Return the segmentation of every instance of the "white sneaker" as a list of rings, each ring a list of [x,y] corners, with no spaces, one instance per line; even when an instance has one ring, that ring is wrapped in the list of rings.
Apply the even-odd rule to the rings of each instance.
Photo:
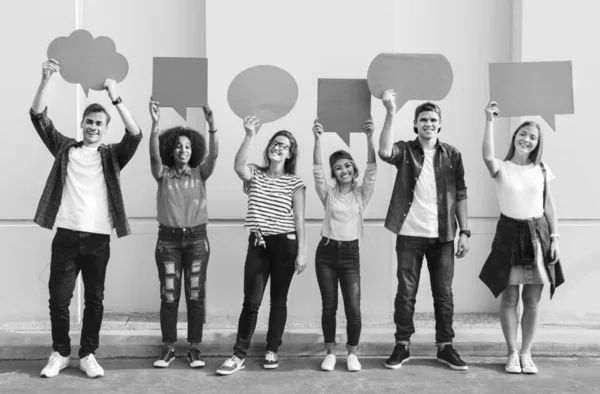
[[[508,355],[507,360],[505,366],[505,371],[509,373],[521,373],[522,371],[518,352],[516,351]]]
[[[45,367],[42,370],[40,374],[41,377],[51,378],[59,374],[60,371],[64,369],[69,365],[70,359],[68,356],[66,357],[61,356],[57,351],[53,351],[49,357],[49,360]]]
[[[98,363],[93,353],[88,355],[80,360],[80,370],[85,372],[89,378],[96,378],[104,376],[104,371],[102,367]]]
[[[356,355],[354,354],[349,354],[347,358],[347,367],[348,371],[353,372],[360,371],[361,369],[361,365]]]
[[[325,371],[333,371],[335,367],[336,363],[336,358],[335,354],[327,354],[321,365],[321,369]]]
[[[521,353],[520,355],[520,359],[522,370],[523,373],[530,374],[536,374],[538,373],[538,369],[534,363],[533,362],[531,356],[531,354],[527,353]]]

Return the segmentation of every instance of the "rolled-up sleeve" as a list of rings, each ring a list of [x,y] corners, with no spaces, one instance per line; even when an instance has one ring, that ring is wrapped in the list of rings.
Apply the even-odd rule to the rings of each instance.
[[[379,152],[378,154],[381,159],[383,161],[393,165],[397,165],[402,159],[403,151],[404,150],[400,149],[399,145],[403,141],[399,141],[394,144],[392,148],[392,153],[390,157],[383,157]]]
[[[456,174],[456,200],[459,201],[467,198],[467,189],[464,178],[464,169],[461,152],[456,152],[456,163],[455,168]]]

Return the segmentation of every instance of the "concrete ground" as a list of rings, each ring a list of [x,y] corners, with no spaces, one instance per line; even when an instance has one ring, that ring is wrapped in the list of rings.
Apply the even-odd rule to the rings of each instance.
[[[206,358],[207,366],[202,369],[191,370],[183,358],[176,359],[168,369],[152,369],[153,359],[99,359],[106,372],[105,378],[89,379],[78,369],[78,359],[72,359],[71,366],[52,379],[39,378],[39,374],[46,361],[40,360],[18,360],[0,361],[0,393],[97,393],[126,394],[191,392],[214,393],[345,393],[394,393],[398,392],[425,393],[600,393],[600,358],[534,358],[541,372],[537,375],[510,375],[503,371],[504,358],[469,358],[469,371],[461,372],[453,371],[431,358],[410,359],[400,370],[383,369],[383,357],[361,358],[363,370],[355,373],[346,372],[345,357],[338,357],[338,363],[334,372],[324,372],[320,370],[321,358],[303,357],[282,357],[280,368],[269,371],[262,369],[262,358],[249,358],[245,369],[229,376],[216,376],[215,371],[225,358]]]

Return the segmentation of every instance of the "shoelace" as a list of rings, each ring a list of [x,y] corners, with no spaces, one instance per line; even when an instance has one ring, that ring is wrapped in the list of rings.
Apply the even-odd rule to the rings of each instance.
[[[534,368],[535,366],[535,364],[533,362],[530,354],[521,354],[522,358],[521,363],[522,361],[522,366],[528,368]]]
[[[457,361],[460,361],[460,357],[457,351],[453,348],[451,348],[450,353],[453,359]]]
[[[168,358],[171,351],[171,349],[169,348],[165,348],[162,353],[161,355],[161,359],[164,360],[166,360]]]
[[[224,366],[229,367],[233,367],[236,363],[234,357],[230,357],[232,358],[227,359],[223,365]]]
[[[269,361],[275,361],[277,360],[277,356],[272,352],[268,352],[266,355],[266,360]]]
[[[54,352],[50,355],[49,360],[49,362],[50,366],[54,367],[55,365],[60,364],[62,358],[58,352]]]
[[[192,360],[198,360],[200,356],[201,353],[199,349],[196,348],[192,348],[189,350]]]
[[[519,360],[518,353],[513,353],[509,355],[508,364],[509,367],[518,367],[519,365]]]
[[[99,369],[100,367],[95,358],[93,354],[90,354],[88,357],[88,365],[93,368],[95,369]]]

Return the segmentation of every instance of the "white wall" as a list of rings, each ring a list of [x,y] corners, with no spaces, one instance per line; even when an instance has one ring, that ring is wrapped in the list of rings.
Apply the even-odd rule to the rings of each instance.
[[[241,308],[243,268],[248,233],[242,226],[247,201],[233,168],[233,159],[244,134],[241,121],[229,109],[226,96],[230,82],[240,71],[258,64],[272,64],[288,70],[297,80],[300,92],[296,107],[283,119],[263,126],[250,151],[250,161],[259,161],[267,139],[282,127],[293,132],[300,144],[299,174],[307,183],[307,200],[309,269],[294,279],[289,298],[290,322],[319,322],[320,298],[313,263],[323,209],[315,193],[311,174],[313,138],[310,128],[316,114],[317,78],[365,78],[370,61],[380,52],[441,53],[452,63],[455,83],[448,97],[440,102],[444,123],[441,139],[459,148],[463,154],[469,198],[470,227],[473,231],[469,256],[456,262],[454,293],[456,312],[496,312],[498,303],[477,277],[491,245],[498,211],[493,185],[481,160],[480,148],[484,122],[483,109],[489,98],[487,71],[489,62],[507,62],[522,54],[523,60],[574,60],[576,114],[557,117],[558,133],[549,132],[544,158],[558,175],[554,187],[560,217],[570,219],[561,225],[562,247],[568,281],[547,309],[553,313],[599,311],[589,299],[597,294],[592,275],[598,272],[594,239],[598,233],[596,200],[599,193],[595,182],[576,175],[590,164],[596,135],[588,132],[597,81],[598,58],[588,46],[572,44],[600,34],[591,17],[596,3],[549,1],[442,0],[302,1],[252,0],[205,1],[185,0],[82,0],[56,1],[28,0],[11,6],[12,18],[0,26],[5,52],[18,61],[2,63],[8,93],[0,96],[5,122],[4,140],[0,146],[6,192],[0,194],[0,238],[7,249],[2,261],[8,269],[0,279],[0,299],[12,301],[3,303],[1,319],[47,319],[47,277],[52,232],[38,228],[31,221],[52,161],[28,120],[27,112],[39,81],[40,66],[50,41],[79,27],[112,38],[129,61],[130,73],[118,89],[146,135],[137,153],[122,173],[122,186],[133,235],[122,239],[113,238],[106,288],[106,310],[147,312],[159,310],[159,288],[153,253],[156,240],[155,200],[156,185],[149,172],[148,141],[150,122],[147,105],[151,90],[153,56],[209,57],[209,101],[217,118],[220,141],[220,154],[215,172],[207,185],[211,250],[208,275],[208,321],[236,322]],[[395,237],[383,227],[396,170],[378,160],[378,179],[361,245],[363,293],[363,313],[366,322],[391,322],[396,284]],[[51,116],[62,132],[75,137],[80,113],[89,100],[106,104],[115,115],[107,142],[119,140],[123,127],[104,93],[91,91],[87,102],[78,88],[56,76],[50,87]],[[323,137],[323,156],[339,148],[350,150],[363,170],[366,154],[364,135],[354,134],[348,149],[335,133]],[[417,102],[410,101],[398,114],[395,131],[397,139],[413,139],[412,116]],[[432,312],[428,273],[424,269],[416,312]],[[497,128],[497,151],[508,149],[509,121],[499,120]],[[188,109],[188,125],[205,132],[202,109]],[[185,122],[171,109],[162,109],[161,125],[166,127]],[[372,111],[378,139],[384,113],[381,103],[373,98]],[[268,294],[260,314],[262,322],[267,318]]]

